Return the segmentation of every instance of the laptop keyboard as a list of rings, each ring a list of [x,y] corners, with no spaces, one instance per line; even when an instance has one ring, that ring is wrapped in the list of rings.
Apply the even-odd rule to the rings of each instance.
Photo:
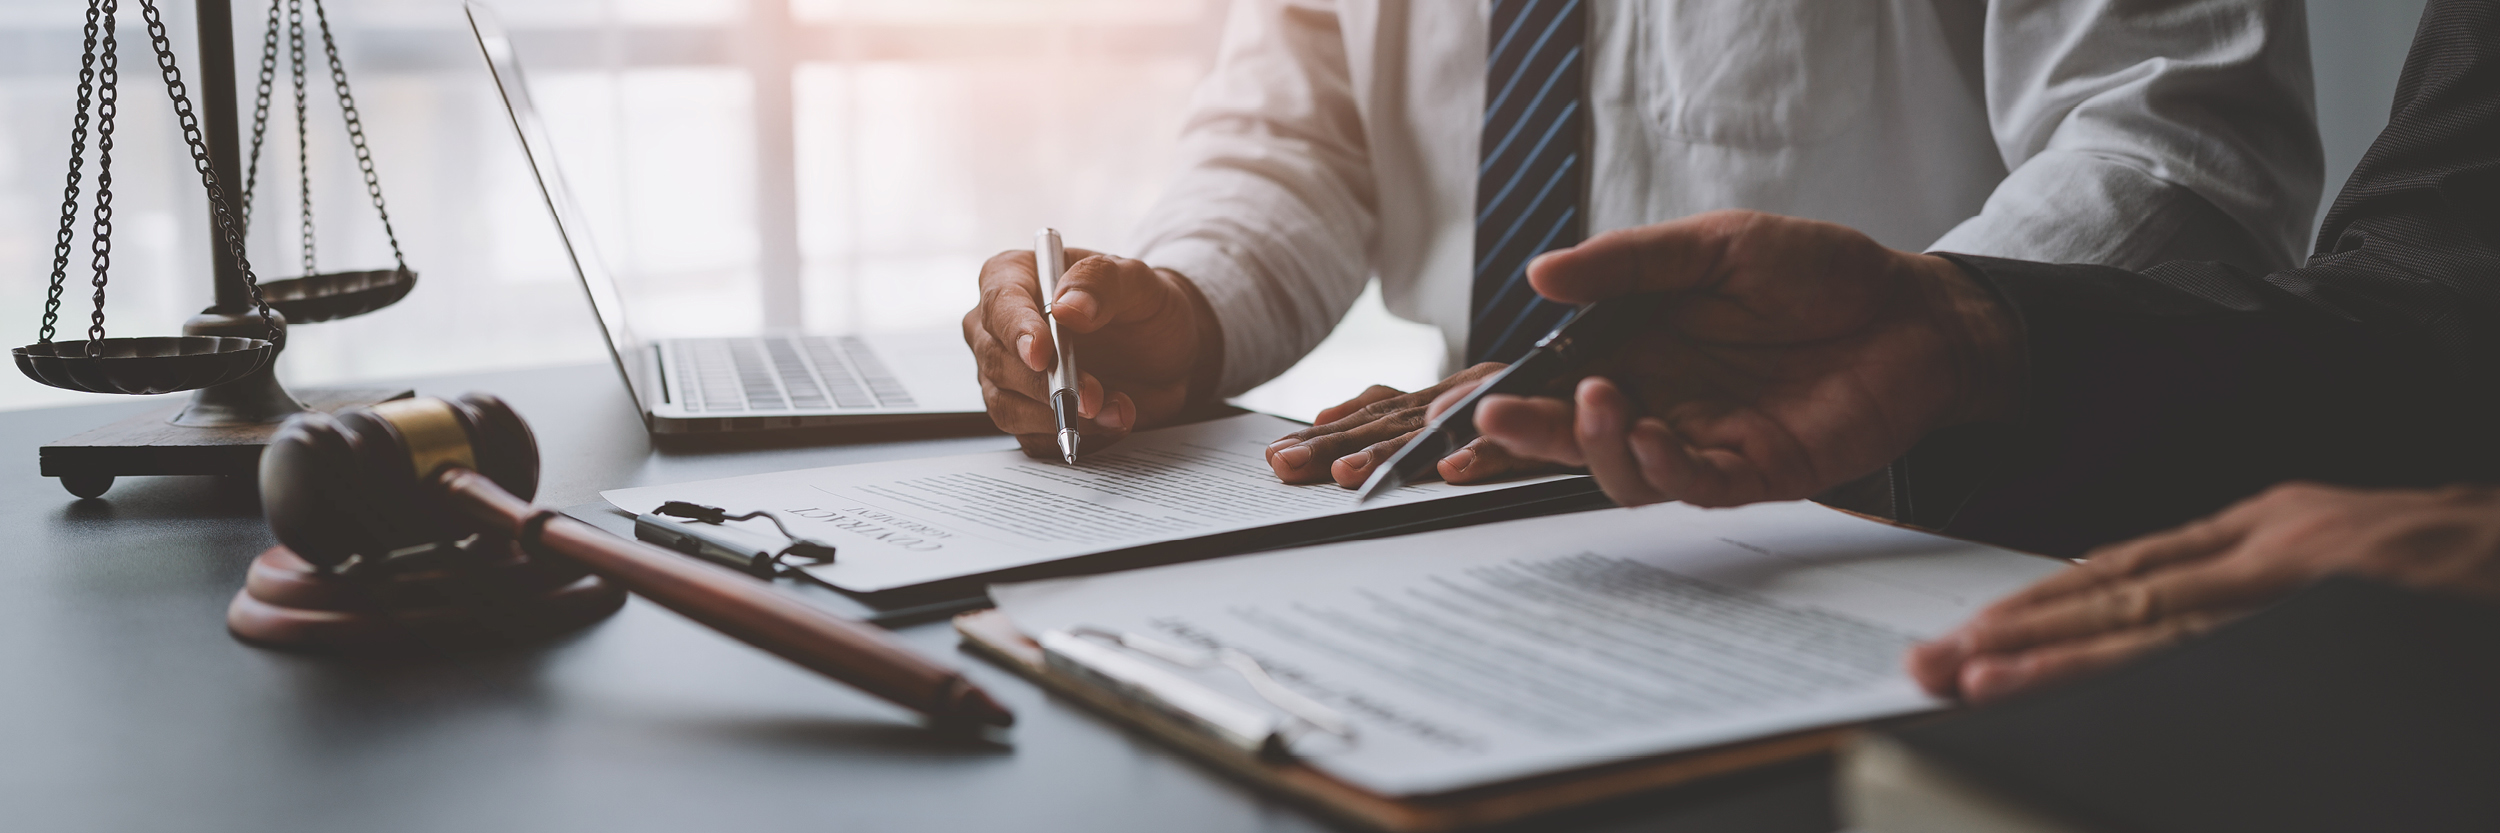
[[[766,413],[797,410],[840,410],[917,407],[909,394],[865,341],[857,337],[792,336],[784,337],[673,340],[668,342],[677,371],[685,377],[679,386],[686,411],[707,413]]]

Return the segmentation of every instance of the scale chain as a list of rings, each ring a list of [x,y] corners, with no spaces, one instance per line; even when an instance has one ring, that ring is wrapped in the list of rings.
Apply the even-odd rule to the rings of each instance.
[[[273,0],[270,7],[269,20],[264,32],[263,49],[257,77],[250,156],[247,168],[247,176],[241,199],[241,221],[244,232],[248,237],[253,217],[259,160],[265,136],[268,113],[274,86],[280,11],[280,5]]]
[[[54,335],[69,262],[72,252],[86,141],[89,126],[102,3],[91,1],[87,14],[84,45],[69,167],[64,194],[61,226],[56,240],[54,264],[38,343],[49,344]]]
[[[106,339],[106,307],[113,219],[111,162],[118,105],[118,61],[116,28],[119,0],[91,0],[87,15],[69,164],[64,186],[61,224],[55,240],[54,263],[38,343],[52,343],[74,244],[88,138],[92,127],[97,152],[92,231],[94,306],[86,351],[90,358],[99,354]],[[210,159],[205,138],[155,0],[140,0],[142,17],[181,132],[210,202],[218,236],[243,279],[252,305],[274,343],[281,333],[247,257],[244,232],[256,186],[259,152],[265,139],[267,109],[274,90],[277,0],[273,0],[256,98],[252,159],[240,204],[245,218],[239,222],[228,202],[226,189]],[[315,16],[358,165],[399,269],[406,270],[403,252],[390,223],[377,172],[323,5],[313,0]],[[303,206],[302,226],[306,272],[313,272],[314,260],[307,143],[308,121],[302,0],[287,0]]]
[[[307,98],[302,0],[287,0],[288,34],[296,127],[299,179],[299,233],[301,245],[302,273],[307,276],[316,274],[314,214],[309,170]]]
[[[305,31],[301,0],[272,0],[263,42],[263,52],[253,118],[253,138],[249,171],[243,203],[245,228],[248,233],[254,207],[258,168],[274,92],[279,34],[283,10],[297,119],[303,269],[307,276],[316,272],[316,244],[309,177]],[[398,269],[406,270],[404,254],[391,222],[361,118],[321,1],[313,0],[313,10],[352,149],[370,201],[377,212]]]
[[[111,258],[112,204],[111,154],[114,146],[113,134],[118,108],[118,63],[115,31],[118,0],[102,0],[103,8],[96,107],[98,160],[92,232],[94,306],[86,351],[89,356],[98,355],[105,335],[106,288]]]
[[[274,342],[280,337],[270,306],[265,301],[244,249],[244,241],[228,203],[225,190],[209,158],[203,132],[172,52],[163,21],[154,0],[140,0],[143,15],[169,95],[174,104],[179,127],[192,154],[194,165],[207,191],[219,233],[244,280],[252,303],[267,329],[267,337]],[[99,293],[99,323],[102,316]],[[104,0],[108,5],[115,0]]]
[[[263,40],[263,49],[255,95],[250,159],[242,206],[244,231],[248,238],[256,202],[257,171],[265,141],[270,106],[273,98],[282,14],[286,30],[297,141],[299,195],[299,237],[303,275],[317,273],[316,242],[308,154],[308,114],[305,36],[302,0],[272,0]]]
[[[355,157],[373,205],[382,223],[397,268],[404,272],[407,268],[403,252],[391,224],[376,170],[363,129],[359,110],[355,103],[322,0],[311,0],[335,87]]]

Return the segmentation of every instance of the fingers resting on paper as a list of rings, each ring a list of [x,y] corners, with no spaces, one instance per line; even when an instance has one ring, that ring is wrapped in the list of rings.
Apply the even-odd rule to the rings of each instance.
[[[1912,675],[1931,692],[1983,703],[2091,673],[2221,624],[2332,573],[2356,573],[2428,590],[2500,600],[2500,488],[2463,486],[2434,490],[2366,490],[2287,483],[2190,525],[2097,549],[2080,565],[1997,602],[1954,631],[1913,649],[1907,660]]]
[[[1373,474],[1374,468],[1402,448],[1429,421],[1429,406],[1453,390],[1462,390],[1504,368],[1504,364],[1484,363],[1466,369],[1433,386],[1412,393],[1377,384],[1341,404],[1322,410],[1312,426],[1286,435],[1270,445],[1265,456],[1279,478],[1290,483],[1334,482],[1348,488],[1358,487]],[[1478,440],[1439,460],[1437,471],[1444,479],[1456,483],[1482,482],[1527,470],[1536,464],[1516,458],[1497,445]]]

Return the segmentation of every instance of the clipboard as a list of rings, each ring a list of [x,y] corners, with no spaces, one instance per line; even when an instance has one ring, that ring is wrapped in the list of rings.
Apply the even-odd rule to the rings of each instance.
[[[1440,833],[1501,824],[1681,785],[1712,777],[1830,752],[1859,727],[1845,725],[1771,736],[1728,745],[1603,765],[1432,796],[1395,798],[1360,789],[1305,763],[1258,754],[1214,736],[1163,711],[1050,666],[1040,644],[1025,634],[1001,611],[990,609],[958,615],[952,620],[967,650],[1096,712],[1152,737],[1209,767],[1311,811],[1348,824],[1389,833]]]

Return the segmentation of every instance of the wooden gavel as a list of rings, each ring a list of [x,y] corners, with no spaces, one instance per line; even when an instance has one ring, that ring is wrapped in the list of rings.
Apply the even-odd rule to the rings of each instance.
[[[530,558],[568,562],[695,621],[805,667],[930,716],[938,724],[1010,726],[1013,715],[956,671],[934,664],[870,626],[840,618],[780,593],[755,579],[618,536],[531,502],[540,473],[537,448],[527,423],[492,395],[472,393],[454,399],[414,398],[327,414],[296,415],[279,429],[261,460],[260,486],[268,522],[285,547],[326,574],[344,574],[410,551],[440,551],[440,545],[476,536],[511,542]]]

